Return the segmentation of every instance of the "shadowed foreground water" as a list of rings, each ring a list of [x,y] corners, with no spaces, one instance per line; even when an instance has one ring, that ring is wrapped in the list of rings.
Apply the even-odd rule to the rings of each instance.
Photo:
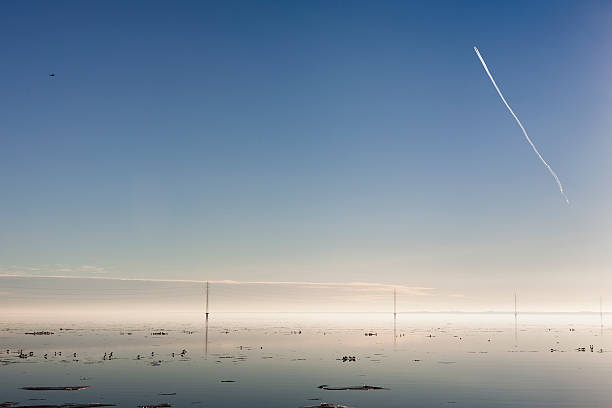
[[[19,402],[18,406],[102,403],[128,407],[163,404],[179,407],[299,407],[318,405],[324,402],[359,408],[372,407],[606,407],[612,402],[612,331],[600,327],[598,315],[520,315],[516,329],[512,315],[399,314],[394,336],[392,316],[380,314],[216,314],[211,317],[207,334],[202,316],[175,314],[144,322],[102,321],[50,321],[39,316],[13,316],[0,322],[0,402]],[[73,391],[24,389],[28,387],[89,387]]]

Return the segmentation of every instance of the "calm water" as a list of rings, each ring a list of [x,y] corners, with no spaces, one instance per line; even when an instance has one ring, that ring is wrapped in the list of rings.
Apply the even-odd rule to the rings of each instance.
[[[356,407],[609,407],[612,400],[612,330],[601,330],[598,315],[521,315],[516,331],[512,315],[479,315],[403,314],[398,316],[395,337],[392,316],[372,314],[312,315],[288,314],[216,314],[209,319],[208,334],[201,316],[176,314],[137,322],[111,318],[106,321],[55,321],[33,316],[2,317],[0,323],[0,402],[18,401],[23,405],[42,405],[72,403],[111,403],[127,407],[166,403],[179,407],[301,407],[327,402]],[[332,386],[374,385],[388,388],[384,390],[357,390],[335,391],[318,389],[323,383]],[[20,388],[30,386],[79,386],[91,387],[80,391],[27,391]],[[24,332],[50,330],[54,335],[31,336]],[[341,361],[342,356],[356,356],[356,361]],[[112,352],[114,358],[105,360],[103,356]],[[24,359],[18,356],[20,350],[29,357]],[[168,335],[152,335],[161,331]],[[585,352],[575,350],[585,346]]]

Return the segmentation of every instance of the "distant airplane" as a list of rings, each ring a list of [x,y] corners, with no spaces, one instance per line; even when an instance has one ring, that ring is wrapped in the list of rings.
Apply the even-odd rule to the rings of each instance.
[[[49,77],[55,77],[55,74],[53,73],[48,74]]]

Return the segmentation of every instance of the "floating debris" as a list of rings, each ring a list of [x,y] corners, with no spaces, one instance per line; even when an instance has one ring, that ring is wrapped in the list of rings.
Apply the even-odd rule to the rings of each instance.
[[[91,388],[88,386],[77,386],[55,387],[46,387],[33,386],[29,387],[22,387],[21,389],[25,390],[36,391],[70,391],[81,390]]]
[[[319,389],[328,390],[389,390],[385,387],[365,385],[358,386],[333,387],[332,387],[328,385],[322,385],[318,386]]]
[[[137,408],[158,408],[167,407],[171,407],[172,405],[168,403],[162,403],[164,404],[152,405],[138,405]]]
[[[375,332],[367,332],[363,334],[366,336],[377,336],[377,333]]]
[[[152,332],[151,335],[154,336],[161,336],[168,335],[168,333],[163,331],[159,331],[161,332]]]
[[[303,407],[306,408],[350,408],[350,407],[342,405],[332,404],[325,402],[323,402],[318,405],[309,406]]]
[[[224,383],[234,383],[237,381],[233,380],[222,380],[219,382]]]
[[[116,404],[98,403],[81,404],[71,403],[66,404],[54,405],[28,405],[12,406],[15,408],[86,408],[105,407],[116,406]],[[0,407],[4,407],[1,404]]]
[[[52,335],[55,333],[48,331],[37,331],[35,332],[29,332],[23,333],[26,335]]]

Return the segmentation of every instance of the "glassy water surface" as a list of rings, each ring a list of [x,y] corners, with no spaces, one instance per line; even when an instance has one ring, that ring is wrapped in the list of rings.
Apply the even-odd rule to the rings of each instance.
[[[201,315],[176,314],[128,321],[119,317],[74,321],[37,316],[13,316],[0,318],[0,403],[18,402],[17,406],[44,406],[101,403],[129,407],[165,404],[178,407],[305,407],[327,403],[353,407],[607,407],[612,401],[612,330],[600,327],[599,315],[521,315],[515,328],[514,315],[494,314],[398,314],[395,330],[392,314],[222,314],[211,315],[207,328]],[[23,387],[69,387],[89,387],[78,390],[24,390]],[[385,389],[325,390],[321,385],[336,388],[366,385]],[[24,334],[48,330],[54,334]]]

